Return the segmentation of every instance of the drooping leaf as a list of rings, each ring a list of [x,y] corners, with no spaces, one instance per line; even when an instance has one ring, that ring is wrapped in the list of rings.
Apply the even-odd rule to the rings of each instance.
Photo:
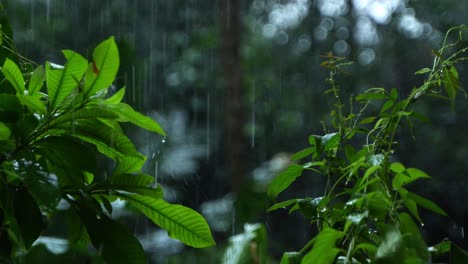
[[[64,50],[63,53],[67,60],[67,61],[64,67],[58,67],[54,64],[50,62],[46,63],[46,75],[47,91],[48,91],[50,111],[57,108],[64,100],[78,85],[83,76],[86,69],[87,61],[81,55],[70,50]]]
[[[327,134],[321,137],[321,145],[323,146],[324,150],[324,151],[328,151],[334,149],[338,147],[340,140],[340,134],[338,133],[329,133],[331,134]]]
[[[294,165],[291,165],[284,171],[277,176],[268,187],[268,196],[273,200],[293,182],[302,174],[303,168],[302,166],[296,164],[292,164]]]
[[[117,104],[104,104],[103,106],[110,110],[119,115],[118,121],[123,122],[129,122],[140,127],[149,131],[155,132],[165,137],[165,132],[157,122],[151,118],[140,113],[134,110],[130,105],[123,103]]]
[[[84,90],[85,98],[92,96],[98,92],[109,87],[115,79],[119,66],[120,62],[118,50],[117,46],[115,42],[114,37],[111,37],[106,40],[102,42],[94,49],[93,54],[93,61],[89,64],[84,84]]]
[[[117,222],[109,218],[105,215],[101,215],[98,219],[89,211],[81,210],[81,216],[85,224],[92,242],[95,247],[100,250],[103,257],[107,263],[138,264],[143,264],[147,263],[143,248],[140,243],[129,230]]]
[[[182,242],[187,245],[197,248],[202,248],[215,245],[210,229],[205,219],[200,214],[193,210],[183,206],[170,204],[161,199],[156,199],[151,197],[132,194],[128,194],[118,193],[119,197],[126,200],[130,205],[137,209],[153,221],[157,225],[167,230],[169,236]]]
[[[343,237],[344,233],[334,229],[330,228],[326,228],[317,235],[316,240],[313,247],[311,251],[306,254],[303,258],[301,263],[306,264],[313,263],[330,264],[334,263],[335,259],[337,255],[340,251],[336,246],[337,241]]]
[[[40,65],[33,72],[28,85],[28,94],[30,95],[34,95],[38,93],[41,89],[45,80],[45,73],[44,69],[42,65]]]
[[[6,58],[1,70],[6,79],[8,80],[15,89],[17,94],[24,94],[25,88],[25,84],[23,75],[17,64],[8,58]]]
[[[420,206],[424,208],[432,211],[441,215],[446,216],[447,216],[447,213],[441,208],[431,201],[416,194],[411,192],[408,192],[407,194],[407,198],[413,200]]]

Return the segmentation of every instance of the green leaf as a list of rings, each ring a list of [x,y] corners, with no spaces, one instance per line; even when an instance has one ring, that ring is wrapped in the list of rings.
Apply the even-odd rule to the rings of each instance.
[[[413,200],[420,206],[424,208],[432,211],[441,215],[446,216],[447,216],[447,213],[433,202],[427,199],[415,194],[411,192],[408,192],[407,194],[407,198]]]
[[[429,253],[427,247],[427,245],[422,237],[421,233],[420,233],[419,229],[413,221],[411,217],[406,213],[399,213],[400,226],[400,230],[403,236],[402,236],[404,243],[407,255],[419,258],[421,263],[426,263],[430,262],[429,257]]]
[[[336,248],[336,242],[344,236],[344,233],[334,229],[330,228],[326,228],[320,232],[317,236],[316,241],[311,251],[306,254],[303,259],[301,263],[305,264],[314,263],[326,264],[330,264],[334,263],[337,255],[340,251],[340,249]]]
[[[395,162],[391,164],[389,168],[391,168],[389,169],[395,173],[401,173],[405,171],[406,169],[404,165],[398,162]]]
[[[163,192],[160,186],[156,187],[152,187],[155,181],[155,177],[150,175],[139,173],[141,174],[122,174],[114,175],[111,179],[111,184],[99,185],[100,188],[106,188],[110,190],[120,190],[128,192],[133,193],[139,194],[157,199],[163,198]]]
[[[11,131],[10,130],[4,123],[0,122],[0,141],[9,139],[10,135],[11,135]]]
[[[125,94],[125,87],[120,88],[117,92],[107,99],[105,101],[108,103],[113,104],[117,104],[121,102],[122,101]]]
[[[448,65],[448,66],[444,68],[443,73],[444,71],[444,87],[448,97],[451,99],[453,99],[456,97],[457,91],[459,88],[459,76],[458,72],[454,66],[452,65]]]
[[[376,166],[381,165],[385,158],[386,157],[382,154],[374,154],[376,155],[371,155],[368,160],[368,164],[372,166]]]
[[[368,117],[363,119],[358,123],[362,125],[371,123],[378,117]]]
[[[300,252],[285,252],[282,257],[281,260],[280,264],[300,264],[301,262],[302,256]]]
[[[321,143],[323,147],[324,145],[324,151],[327,151],[332,150],[337,148],[340,142],[340,134],[338,133],[329,133],[331,134],[327,134],[321,137]]]
[[[133,194],[128,194],[118,193],[119,197],[126,200],[129,204],[140,211],[149,218],[157,225],[168,231],[169,236],[182,242],[187,245],[197,248],[202,248],[215,245],[210,229],[205,219],[197,212],[189,208],[179,205],[170,204],[161,199],[157,199],[150,197]]]
[[[299,151],[294,154],[291,158],[292,161],[296,161],[306,157],[310,155],[315,152],[315,148],[311,147]]]
[[[83,216],[83,211],[81,214],[94,246],[101,251],[103,257],[107,263],[138,264],[143,264],[147,263],[143,248],[139,242],[128,229],[117,222],[102,214],[98,219],[89,212],[87,216]]]
[[[111,37],[101,43],[94,49],[93,54],[93,61],[89,64],[85,79],[84,86],[84,90],[85,98],[92,96],[98,92],[109,87],[115,79],[119,66],[120,62],[118,50],[117,46],[115,42],[114,37]]]
[[[268,212],[273,211],[278,209],[287,207],[288,206],[298,202],[300,200],[298,199],[290,199],[292,200],[288,200],[278,203],[277,203],[273,205],[267,210]]]
[[[41,96],[36,94],[37,95],[23,95],[19,94],[17,96],[20,102],[25,106],[33,113],[37,113],[43,115],[47,113],[46,105],[41,101]]]
[[[422,171],[418,169],[412,168],[408,168],[408,169],[395,175],[392,181],[392,187],[397,190],[403,186],[408,184],[418,179],[423,178],[431,178],[427,174]],[[396,169],[402,169],[400,168],[393,168]]]
[[[35,200],[40,208],[46,213],[50,214],[54,213],[59,202],[61,197],[61,193],[57,185],[57,177],[52,173],[46,172],[35,166],[29,166],[21,164],[27,170],[21,174],[23,180],[31,195]]]
[[[425,68],[421,69],[415,72],[415,75],[422,74],[423,74],[433,71],[429,68]]]
[[[108,104],[102,105],[120,116],[119,117],[118,121],[123,122],[129,122],[140,127],[149,131],[155,132],[163,136],[166,136],[165,132],[157,122],[151,118],[140,113],[136,111],[130,106],[124,103],[117,104]]]
[[[268,187],[268,196],[273,200],[283,191],[287,188],[288,188],[291,183],[295,181],[297,177],[298,177],[302,174],[303,168],[302,166],[296,164],[292,164],[284,171],[277,176]]]
[[[4,64],[1,69],[1,70],[5,77],[11,84],[15,89],[17,94],[24,94],[25,88],[25,82],[22,73],[17,64],[8,58],[6,58]]]
[[[56,109],[75,88],[79,86],[79,83],[83,76],[86,69],[87,61],[81,55],[70,50],[64,50],[63,53],[67,60],[67,61],[64,67],[59,67],[50,62],[46,63],[46,80],[49,98],[50,111]]]
[[[17,97],[17,96],[10,94],[5,94],[1,93],[0,96],[0,112],[18,112],[22,111],[22,108],[18,98]]]
[[[455,264],[464,264],[468,263],[468,252],[466,251],[462,248],[453,243],[451,243],[451,249],[450,254],[452,262],[450,263]]]
[[[99,105],[92,105],[79,109],[75,111],[69,111],[55,119],[50,122],[50,126],[54,126],[60,124],[73,121],[76,121],[80,119],[106,119],[115,120],[119,118],[119,115],[113,111]]]
[[[28,85],[28,94],[30,95],[34,95],[38,93],[41,89],[45,80],[45,73],[44,69],[42,65],[40,65],[33,72]]]
[[[356,95],[356,100],[359,101],[380,100],[378,99],[389,99],[390,97],[384,93],[383,92],[381,93],[364,93],[357,96]]]
[[[128,174],[133,173],[140,172],[142,167],[146,161],[146,157],[145,156],[142,156],[138,157],[127,157],[119,159],[118,160],[118,164],[115,170],[114,171],[114,177],[117,175]]]

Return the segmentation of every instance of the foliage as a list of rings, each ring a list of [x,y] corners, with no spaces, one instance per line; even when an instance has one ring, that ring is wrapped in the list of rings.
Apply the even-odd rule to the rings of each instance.
[[[410,183],[431,177],[417,168],[406,167],[401,161],[396,160],[395,152],[397,148],[396,136],[405,121],[411,129],[415,119],[427,119],[415,111],[415,103],[427,96],[433,96],[449,100],[453,106],[457,95],[461,90],[455,64],[468,58],[463,56],[468,49],[453,50],[462,38],[462,34],[467,28],[461,25],[448,31],[441,49],[434,52],[435,56],[432,68],[425,68],[415,73],[427,75],[425,82],[419,87],[414,88],[406,98],[395,89],[372,88],[355,97],[360,107],[359,111],[354,111],[352,101],[349,113],[345,113],[345,108],[335,76],[340,73],[345,73],[344,69],[350,63],[329,53],[322,65],[331,72],[327,81],[331,88],[325,92],[332,95],[336,102],[331,113],[331,131],[324,122],[325,135],[310,135],[309,140],[310,146],[296,153],[292,158],[297,163],[291,165],[274,179],[267,192],[271,199],[275,199],[299,177],[307,172],[311,177],[326,176],[327,184],[322,197],[303,197],[289,200],[274,204],[268,211],[289,207],[289,213],[298,211],[314,224],[318,232],[300,252],[288,252],[283,255],[282,263],[427,263],[438,258],[446,253],[450,253],[454,263],[464,263],[468,260],[466,252],[449,241],[445,241],[436,246],[428,248],[417,224],[423,224],[418,210],[422,208],[446,216],[444,210],[429,200],[410,191]],[[455,31],[459,40],[451,44],[448,40]]]
[[[152,119],[136,111],[129,105],[123,103],[125,87],[110,96],[108,91],[115,79],[120,64],[118,49],[113,37],[102,42],[95,48],[90,62],[76,52],[69,50],[62,51],[66,61],[64,65],[47,62],[32,69],[33,64],[14,52],[3,52],[15,50],[10,35],[3,31],[2,62],[1,72],[4,77],[0,87],[0,221],[1,225],[0,240],[0,255],[3,260],[25,255],[48,225],[48,221],[57,213],[59,204],[67,204],[69,247],[85,251],[90,242],[108,263],[146,263],[144,252],[139,242],[127,228],[112,218],[113,202],[120,199],[149,218],[157,225],[167,230],[170,236],[196,248],[211,246],[215,244],[207,223],[200,214],[184,206],[170,204],[164,201],[162,188],[156,184],[153,176],[142,173],[141,169],[146,159],[136,148],[120,126],[121,122],[128,122],[147,130],[165,136],[164,130]],[[104,157],[110,161],[114,169],[110,176],[103,175],[97,166],[97,159]]]

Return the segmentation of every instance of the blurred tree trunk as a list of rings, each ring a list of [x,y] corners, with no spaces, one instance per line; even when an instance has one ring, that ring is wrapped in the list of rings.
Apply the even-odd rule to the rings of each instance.
[[[244,104],[243,106],[244,95],[242,85],[240,65],[240,13],[239,0],[220,0],[221,39],[222,64],[224,75],[225,86],[224,97],[224,135],[225,163],[227,167],[228,178],[230,178],[231,190],[236,192],[240,190],[246,174],[246,143],[243,133],[245,122]]]

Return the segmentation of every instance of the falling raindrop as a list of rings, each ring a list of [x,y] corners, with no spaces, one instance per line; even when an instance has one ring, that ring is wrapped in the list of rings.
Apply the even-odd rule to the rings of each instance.
[[[207,118],[206,125],[206,160],[209,160],[210,156],[210,95],[208,92],[207,97],[207,113],[206,120]]]

